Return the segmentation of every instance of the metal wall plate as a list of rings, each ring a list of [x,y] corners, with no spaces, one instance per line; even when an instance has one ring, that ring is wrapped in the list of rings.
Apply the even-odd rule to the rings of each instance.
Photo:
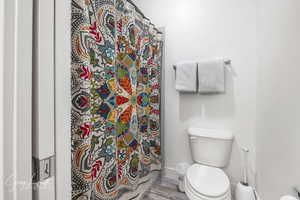
[[[40,160],[36,158],[33,158],[33,171],[32,169],[33,176],[33,180],[32,178],[33,183],[36,183],[44,181],[54,176],[55,172],[55,156],[52,156],[45,159],[41,160]]]

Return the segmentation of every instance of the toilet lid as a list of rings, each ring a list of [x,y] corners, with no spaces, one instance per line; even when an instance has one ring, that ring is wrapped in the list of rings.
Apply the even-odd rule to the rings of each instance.
[[[214,197],[218,197],[223,195],[228,192],[229,188],[230,188],[230,184],[229,180],[227,176],[221,169],[212,167],[205,166],[198,164],[193,164],[187,171],[187,179],[195,191],[206,196]]]

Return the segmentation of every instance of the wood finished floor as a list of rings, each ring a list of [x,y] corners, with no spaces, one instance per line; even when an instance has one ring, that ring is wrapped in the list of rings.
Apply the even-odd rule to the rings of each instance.
[[[142,199],[145,200],[188,200],[187,195],[186,197],[185,193],[182,193],[177,190],[177,185],[171,180],[166,178],[162,178],[161,180],[156,181],[150,189],[146,192],[145,193]]]

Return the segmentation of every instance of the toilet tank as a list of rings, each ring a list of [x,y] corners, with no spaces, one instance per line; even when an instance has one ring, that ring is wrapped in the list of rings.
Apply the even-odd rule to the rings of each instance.
[[[187,131],[189,136],[190,146],[193,160],[197,163],[214,167],[223,168],[227,166],[229,162],[231,154],[232,149],[233,135],[231,131],[221,130],[206,129],[196,128],[189,128]]]

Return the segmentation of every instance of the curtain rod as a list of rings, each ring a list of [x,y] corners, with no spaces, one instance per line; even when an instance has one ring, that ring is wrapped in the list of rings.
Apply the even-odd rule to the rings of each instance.
[[[149,20],[150,21],[150,19],[146,17],[143,13],[136,5],[132,0],[127,0],[127,2],[134,6],[134,7],[136,11],[137,12],[145,19]],[[159,31],[155,26],[154,24],[150,22],[151,23],[150,24],[154,26],[154,30],[157,31],[158,34],[163,34],[163,32]]]
[[[140,10],[132,0],[127,0],[127,2],[128,2],[134,6],[136,11],[140,14],[141,14],[143,18],[147,19],[149,18],[146,18],[142,11]]]

